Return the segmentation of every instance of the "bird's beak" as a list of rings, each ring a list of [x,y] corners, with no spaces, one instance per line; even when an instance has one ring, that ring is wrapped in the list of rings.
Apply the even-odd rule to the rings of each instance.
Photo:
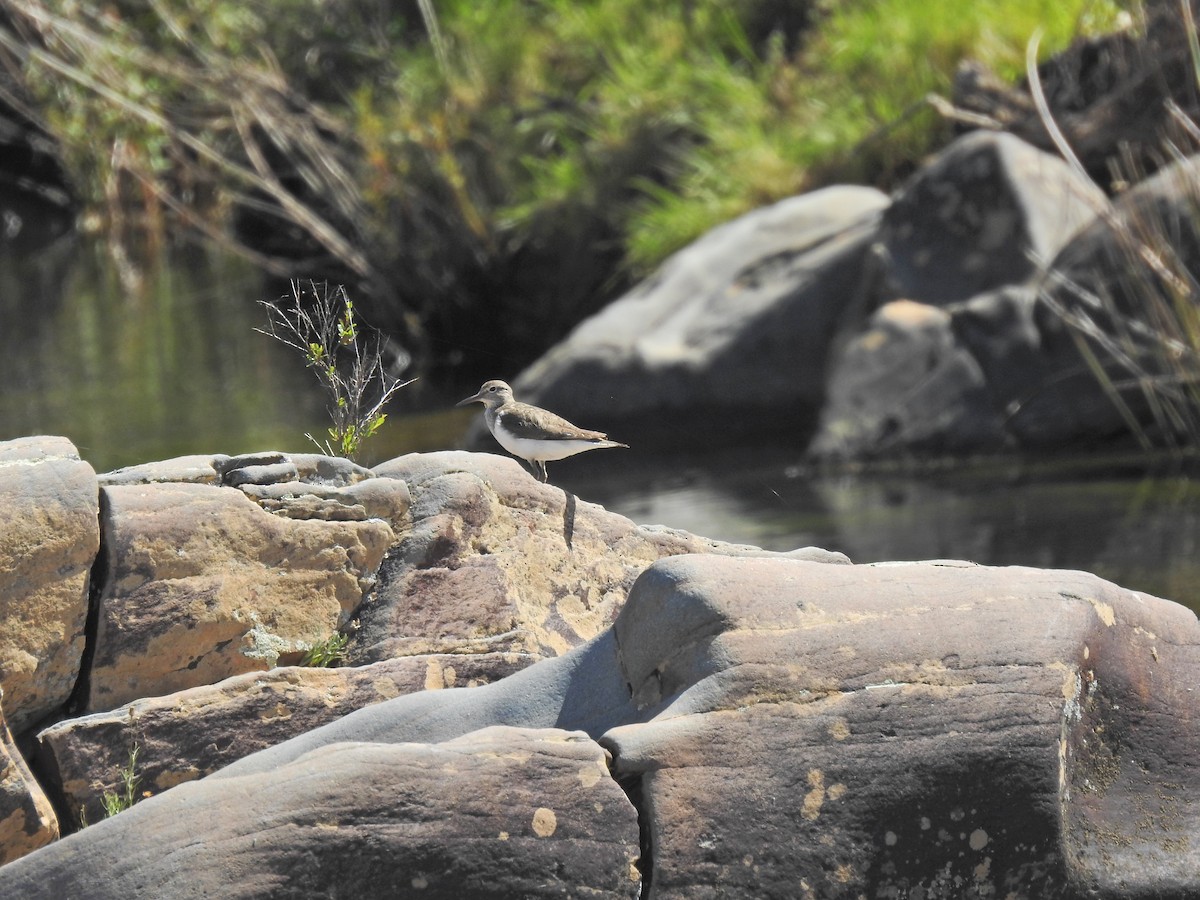
[[[483,397],[482,391],[480,391],[470,397],[463,399],[456,404],[456,407],[461,407],[473,402],[482,401]]]

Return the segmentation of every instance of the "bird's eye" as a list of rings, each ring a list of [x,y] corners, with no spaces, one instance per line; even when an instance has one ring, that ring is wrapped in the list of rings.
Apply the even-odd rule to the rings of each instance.
[[[495,386],[493,386],[489,388],[489,392],[496,392],[498,388]]]

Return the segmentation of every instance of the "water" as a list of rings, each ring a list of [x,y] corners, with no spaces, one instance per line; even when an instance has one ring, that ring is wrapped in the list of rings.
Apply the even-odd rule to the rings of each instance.
[[[1121,458],[992,461],[921,474],[811,475],[796,466],[792,448],[756,448],[661,464],[625,465],[600,478],[576,471],[553,474],[556,481],[581,496],[642,523],[669,525],[707,536],[781,551],[811,545],[846,553],[854,561],[961,559],[992,565],[1016,565],[1090,571],[1121,585],[1178,601],[1200,612],[1200,479],[1181,474],[1147,474],[1144,460]]]
[[[1146,475],[1139,464],[1114,460],[993,463],[938,473],[809,477],[795,466],[796,448],[759,446],[699,455],[648,448],[599,452],[549,465],[553,482],[641,523],[669,525],[709,537],[783,550],[811,544],[845,552],[855,562],[903,559],[960,558],[985,563],[1089,570],[1125,586],[1200,607],[1200,483],[1183,475]],[[320,436],[325,425],[324,399],[294,353],[253,331],[264,324],[262,283],[250,266],[230,256],[189,252],[161,255],[144,266],[115,267],[101,247],[68,242],[31,259],[0,258],[0,440],[37,433],[66,435],[98,471],[190,453],[311,450],[305,432]],[[370,463],[406,452],[453,447],[477,409],[394,417],[370,449]]]

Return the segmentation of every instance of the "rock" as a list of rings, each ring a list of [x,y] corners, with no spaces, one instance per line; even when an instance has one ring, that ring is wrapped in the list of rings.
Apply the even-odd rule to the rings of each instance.
[[[585,322],[514,381],[517,396],[631,443],[672,432],[689,415],[706,412],[705,440],[717,444],[745,439],[747,427],[769,424],[777,432],[781,414],[792,431],[808,426],[824,392],[825,366],[830,341],[861,292],[865,255],[887,197],[871,188],[834,187],[782,201],[718,227],[666,261],[653,276]],[[481,429],[470,446],[495,447]]]
[[[359,708],[415,691],[477,686],[503,678],[537,660],[524,654],[413,656],[357,667],[322,668],[284,667],[231,677],[213,685],[196,687],[165,696],[137,700],[113,710],[57,723],[38,734],[38,760],[44,783],[70,823],[99,821],[103,816],[103,793],[118,790],[121,769],[128,765],[131,751],[136,747],[139,790],[158,794],[177,784],[201,778],[238,759],[326,723]]]
[[[58,821],[50,802],[30,771],[16,745],[0,708],[0,867],[57,839],[59,835]],[[4,692],[0,691],[0,703]]]
[[[0,681],[9,726],[18,734],[63,705],[75,688],[85,643],[89,574],[99,548],[98,489],[94,470],[79,458],[74,446],[66,438],[41,436],[0,442],[0,495],[5,513],[0,519]]]
[[[397,532],[407,527],[410,499],[407,487],[401,480],[372,478],[344,486],[331,486],[325,483],[293,482],[261,485],[248,483],[240,486],[244,493],[268,511],[291,518],[354,521],[363,521],[369,518],[385,519]]]
[[[1081,230],[1062,250],[1035,282],[987,293],[948,307],[954,334],[980,365],[993,413],[1000,415],[1011,442],[1030,450],[1112,442],[1128,437],[1130,419],[1155,437],[1168,437],[1170,429],[1143,392],[1141,375],[1160,378],[1154,389],[1158,411],[1174,405],[1171,385],[1180,375],[1172,347],[1148,335],[1180,337],[1188,328],[1179,323],[1172,291],[1136,253],[1139,240],[1158,258],[1164,269],[1187,281],[1189,272],[1200,271],[1200,234],[1189,212],[1200,193],[1200,156],[1169,168],[1118,197],[1113,212]],[[1089,333],[1088,343],[1114,382],[1122,384],[1121,397],[1131,418],[1127,419],[1101,384],[1076,342]],[[1116,365],[1107,347],[1118,347],[1126,362]]]
[[[893,297],[943,305],[1006,285],[1024,282],[1037,275],[1039,264],[1051,259],[1077,231],[1109,207],[1103,192],[1057,157],[1038,150],[1009,134],[976,130],[958,139],[926,166],[901,190],[883,217],[880,241],[884,272]]]
[[[223,454],[214,455],[214,463],[220,476],[223,481],[237,470],[248,467],[257,468],[291,464],[288,454],[278,451],[258,451],[230,457]]]
[[[1124,430],[1114,422],[1115,406],[1099,389],[1093,375],[1081,362],[1073,347],[1066,355],[1050,350],[1037,323],[1038,288],[1022,285],[984,294],[950,308],[953,332],[978,363],[983,376],[991,410],[1001,418],[1009,443],[1032,450],[1081,442],[1092,445]]]
[[[1176,604],[1117,587],[1085,573],[940,563],[833,566],[793,560],[692,555],[658,561],[640,576],[613,628],[563,657],[547,659],[492,685],[460,691],[415,694],[378,704],[235,763],[207,779],[237,791],[245,777],[277,771],[321,748],[359,740],[389,743],[444,741],[492,724],[583,729],[614,752],[614,772],[641,808],[646,876],[656,897],[1028,896],[1042,898],[1189,898],[1200,892],[1200,856],[1191,837],[1199,818],[1200,726],[1194,690],[1200,670],[1200,628],[1193,613]],[[0,868],[0,892],[16,883]]]
[[[247,485],[265,485],[299,481],[299,474],[297,469],[289,460],[269,465],[247,465],[231,469],[223,476],[223,483],[233,487],[239,487]]]
[[[1107,395],[1079,350],[1077,341],[1083,336],[1118,389],[1132,420],[1170,440],[1170,410],[1184,408],[1183,419],[1194,417],[1191,400],[1177,396],[1188,391],[1194,377],[1179,355],[1195,333],[1191,310],[1195,299],[1195,278],[1200,269],[1200,230],[1194,213],[1200,200],[1200,155],[1177,162],[1122,194],[1115,203],[1113,215],[1094,221],[1052,260],[1040,284],[1034,318],[1045,375],[1045,389],[1038,394],[1036,421],[1053,425],[1045,435],[1028,430],[1027,440],[1056,444],[1129,432],[1126,418]]]
[[[865,329],[844,347],[832,366],[828,399],[808,454],[817,459],[858,459],[909,454],[947,454],[1004,449],[1006,443],[1005,420],[993,403],[977,360],[957,339],[947,310],[910,301],[894,301],[879,309]]]
[[[638,824],[635,810],[607,771],[605,752],[584,734],[563,731],[493,728],[442,744],[344,744],[323,748],[280,769],[235,780],[207,780],[181,785],[0,870],[0,895],[31,900],[83,896],[96,900],[137,897],[244,898],[311,896],[374,898],[413,896],[444,898],[639,897]]]
[[[236,489],[199,484],[112,485],[103,489],[103,525],[106,537],[105,576],[100,587],[95,653],[86,698],[87,710],[108,709],[137,698],[160,695],[250,671],[268,669],[282,657],[285,662],[345,626],[371,586],[383,555],[395,537],[390,525],[381,520],[342,522],[296,520],[269,514]]]
[[[186,456],[122,468],[99,476],[102,485],[140,484],[170,482],[217,484],[224,482],[233,486],[270,484],[273,476],[280,482],[302,481],[307,484],[340,487],[352,485],[370,477],[369,470],[348,460],[317,454],[299,453],[287,454],[277,451],[267,451],[231,457],[223,454]],[[236,474],[250,468],[250,473]]]
[[[219,458],[212,455],[190,455],[166,460],[124,467],[98,476],[99,483],[104,486],[171,482],[213,484],[219,483],[221,477],[217,467]]]
[[[416,653],[513,651],[543,656],[558,655],[603,631],[611,623],[641,569],[660,557],[682,553],[762,554],[758,548],[725,544],[677,531],[646,528],[533,478],[512,458],[456,451],[405,455],[374,468],[375,475],[403,479],[411,494],[412,530],[402,535],[381,568],[377,590],[360,611],[360,628],[351,640],[349,659],[357,664]]]
[[[319,454],[307,453],[293,453],[288,455],[288,459],[296,468],[300,479],[306,483],[345,487],[357,484],[372,477],[369,469],[346,459]]]

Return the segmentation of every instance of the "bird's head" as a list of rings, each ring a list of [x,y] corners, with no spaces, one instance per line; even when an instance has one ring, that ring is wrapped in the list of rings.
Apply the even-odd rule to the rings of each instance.
[[[462,406],[474,402],[481,402],[489,409],[493,409],[513,400],[513,393],[511,387],[505,382],[498,380],[492,380],[483,384],[477,393],[459,402],[455,406]]]

